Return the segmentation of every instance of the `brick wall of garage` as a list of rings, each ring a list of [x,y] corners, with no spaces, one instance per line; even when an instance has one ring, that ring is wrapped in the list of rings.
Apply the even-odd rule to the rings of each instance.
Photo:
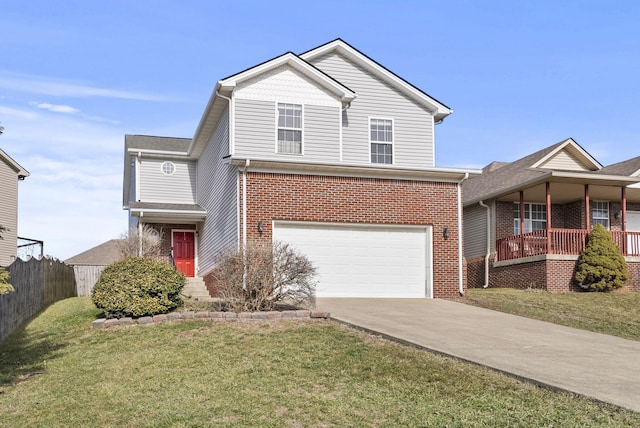
[[[272,239],[272,221],[276,220],[396,225],[433,225],[433,277],[434,297],[441,298],[458,296],[458,243],[459,235],[457,227],[457,183],[451,183],[352,177],[339,177],[276,173],[248,172],[247,177],[247,229],[248,239]],[[446,226],[450,231],[450,236],[445,241],[442,231]],[[257,225],[259,221],[264,222],[263,234],[258,233]],[[463,268],[463,280],[466,288],[466,264]]]

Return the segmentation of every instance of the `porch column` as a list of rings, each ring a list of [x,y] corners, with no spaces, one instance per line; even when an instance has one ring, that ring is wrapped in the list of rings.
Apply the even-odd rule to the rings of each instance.
[[[626,233],[626,224],[627,204],[626,191],[626,187],[622,187],[621,196],[621,230]]]
[[[551,199],[550,186],[550,182],[546,182],[546,232],[547,236],[546,243],[546,253],[551,255],[551,247],[552,249],[551,240],[551,221],[552,223],[551,214]]]
[[[524,252],[524,242],[525,224],[524,201],[524,192],[520,190],[519,195],[519,202],[520,224],[520,237],[519,256],[523,258]]]
[[[589,189],[589,185],[585,184],[584,188],[585,196],[584,198],[585,202],[585,213],[584,211],[585,219],[585,227],[587,231],[591,231],[590,222],[590,208]]]

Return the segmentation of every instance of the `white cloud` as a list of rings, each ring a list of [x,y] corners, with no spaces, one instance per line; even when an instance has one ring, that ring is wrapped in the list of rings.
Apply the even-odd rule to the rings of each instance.
[[[54,96],[61,96],[82,98],[91,97],[101,97],[123,99],[149,101],[167,101],[166,97],[159,95],[150,94],[139,92],[108,88],[103,88],[71,81],[40,76],[4,72],[0,72],[0,88],[27,93]]]
[[[45,109],[53,112],[62,113],[67,113],[71,114],[78,113],[80,110],[70,106],[66,105],[56,105],[48,103],[30,102],[29,104],[41,109]]]

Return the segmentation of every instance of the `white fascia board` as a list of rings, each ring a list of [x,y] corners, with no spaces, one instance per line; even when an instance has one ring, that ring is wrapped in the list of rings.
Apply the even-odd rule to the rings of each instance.
[[[263,160],[251,159],[249,170],[257,172],[275,172],[292,173],[308,175],[347,176],[352,176],[374,178],[382,178],[425,181],[459,182],[463,179],[480,175],[482,171],[477,169],[444,168],[440,167],[415,169],[411,168],[372,166],[353,164],[339,164],[306,162]],[[245,166],[247,159],[243,158],[233,158],[232,165],[241,168]]]
[[[144,149],[128,148],[127,153],[135,155],[140,153],[141,154],[155,155],[159,156],[182,157],[187,157],[189,152],[166,151],[160,150]]]
[[[310,64],[304,61],[294,54],[289,52],[257,66],[223,80],[218,83],[223,90],[231,90],[244,81],[283,65],[288,65],[306,75],[340,97],[342,102],[348,102],[354,99],[356,94],[348,88],[320,71]]]
[[[342,53],[359,64],[362,65],[378,76],[398,87],[405,93],[418,100],[430,110],[434,116],[438,116],[443,118],[453,113],[453,110],[434,99],[399,77],[382,66],[364,55],[347,44],[343,41],[339,39],[303,54],[299,57],[307,61],[331,51],[335,50]]]
[[[532,164],[532,168],[538,168],[558,153],[563,150],[568,146],[577,151],[582,157],[584,162],[592,165],[595,169],[599,170],[602,169],[602,165],[593,157],[580,146],[576,141],[571,138],[569,138],[566,140],[554,150],[545,156],[540,160],[533,165]]]

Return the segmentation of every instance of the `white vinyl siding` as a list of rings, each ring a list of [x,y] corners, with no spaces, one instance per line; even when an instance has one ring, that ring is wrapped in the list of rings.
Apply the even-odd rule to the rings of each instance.
[[[542,168],[558,170],[577,171],[588,171],[588,169],[578,160],[576,156],[572,154],[565,150],[562,150],[545,162],[541,167]]]
[[[318,271],[318,282],[316,293],[318,297],[374,297],[417,298],[432,297],[431,274],[432,270],[431,249],[431,236],[429,227],[366,225],[326,223],[290,222],[274,222],[273,239],[289,243],[308,257]]]
[[[292,155],[276,153],[275,145],[276,138],[277,102],[237,99],[235,103],[236,118],[235,139],[235,152],[234,156],[242,158],[273,160],[284,159],[290,159]],[[303,107],[304,113],[303,123],[304,155],[302,159],[306,162],[339,162],[340,132],[340,108],[321,105],[304,105]]]
[[[163,159],[154,159],[142,158],[140,161],[140,191],[139,200],[142,202],[157,202],[168,203],[191,204],[195,203],[196,179],[196,162],[172,160],[175,165],[175,172],[170,175],[164,174],[162,170]]]
[[[472,258],[481,257],[486,254],[487,242],[487,215],[489,215],[486,208],[479,205],[475,205],[464,209],[464,246],[465,256],[467,259]]]
[[[198,204],[208,212],[204,223],[201,227],[198,239],[198,264],[199,270],[196,274],[200,276],[208,273],[215,265],[216,258],[221,251],[236,247],[238,236],[238,173],[236,168],[224,162],[223,158],[229,154],[229,132],[228,109],[222,115],[213,136],[201,154],[198,163]]]
[[[2,191],[2,202],[0,202],[0,224],[9,230],[1,233],[3,238],[0,242],[0,266],[6,267],[10,265],[15,259],[17,252],[17,231],[18,189],[18,176],[14,169],[10,167],[0,158],[0,188]]]
[[[370,164],[369,129],[369,117],[394,117],[394,165],[402,167],[434,167],[434,140],[433,117],[427,110],[379,79],[371,75],[361,68],[334,52],[312,60],[311,63],[357,93],[357,97],[343,114],[343,161],[350,163]]]

